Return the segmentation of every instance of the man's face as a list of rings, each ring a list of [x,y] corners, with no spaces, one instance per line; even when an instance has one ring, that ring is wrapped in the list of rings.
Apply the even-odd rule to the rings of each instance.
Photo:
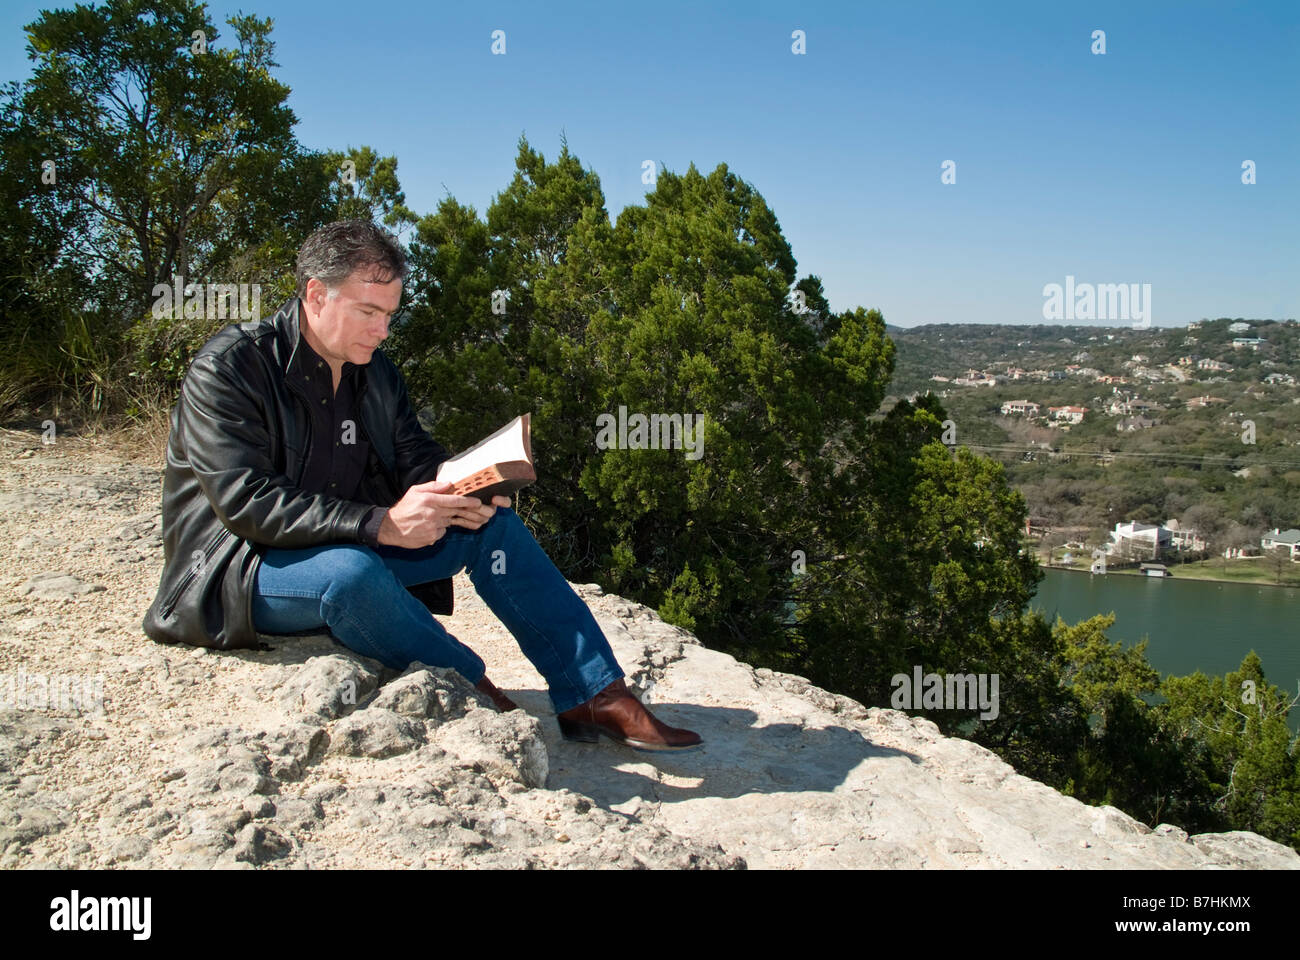
[[[341,366],[345,361],[360,365],[368,364],[376,347],[388,337],[390,318],[400,304],[402,284],[398,277],[385,284],[363,279],[374,274],[373,268],[363,268],[354,272],[339,288],[338,296],[330,299],[326,285],[314,277],[308,281],[303,299],[313,346],[327,362]]]

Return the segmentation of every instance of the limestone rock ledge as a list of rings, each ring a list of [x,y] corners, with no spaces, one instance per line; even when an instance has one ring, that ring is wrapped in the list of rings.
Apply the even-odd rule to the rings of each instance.
[[[544,684],[463,573],[456,578],[456,613],[443,624],[483,656],[492,679],[523,708],[504,715],[455,672],[417,663],[399,674],[325,637],[266,637],[273,650],[221,652],[153,644],[138,629],[161,569],[158,469],[123,462],[101,451],[30,443],[16,455],[11,431],[0,456],[0,581],[0,681],[18,675],[100,677],[103,709],[0,707],[0,868],[635,867],[674,868],[1300,868],[1300,854],[1245,831],[1190,836],[1167,824],[1151,829],[1114,808],[1093,808],[1018,774],[991,752],[898,711],[865,707],[793,676],[750,667],[663,622],[645,606],[578,584],[636,690],[664,721],[700,732],[705,745],[683,753],[643,753],[611,743],[575,744],[561,740]]]

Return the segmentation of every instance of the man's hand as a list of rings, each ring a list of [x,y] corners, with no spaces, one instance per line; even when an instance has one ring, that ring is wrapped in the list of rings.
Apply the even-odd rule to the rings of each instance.
[[[378,536],[380,544],[416,549],[431,545],[443,536],[449,526],[455,525],[476,531],[493,516],[498,506],[510,507],[510,499],[503,496],[493,497],[493,505],[484,505],[475,497],[460,496],[449,493],[453,484],[437,480],[411,486],[399,501],[388,510],[381,524]]]

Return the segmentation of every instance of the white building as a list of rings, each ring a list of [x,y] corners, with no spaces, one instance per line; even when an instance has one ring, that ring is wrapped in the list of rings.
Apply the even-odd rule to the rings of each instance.
[[[1133,522],[1116,524],[1110,536],[1117,549],[1127,546],[1134,552],[1156,558],[1164,551],[1168,550],[1172,543],[1171,532],[1165,526]]]
[[[1040,405],[1030,401],[1022,400],[1004,402],[1001,407],[1001,413],[1004,415],[1016,414],[1034,416],[1038,416],[1040,412]]]
[[[1087,407],[1077,406],[1061,406],[1059,407],[1049,407],[1049,416],[1051,420],[1058,421],[1064,421],[1073,424],[1078,424],[1082,422],[1083,418],[1087,411]]]
[[[1290,556],[1294,560],[1300,551],[1300,529],[1293,528],[1283,531],[1275,527],[1270,533],[1262,537],[1260,543],[1262,550],[1267,551],[1277,548],[1287,548],[1290,552]]]
[[[1198,532],[1192,529],[1183,529],[1177,519],[1173,518],[1166,522],[1165,527],[1169,532],[1171,545],[1175,550],[1184,550],[1198,552],[1208,549],[1208,542],[1200,536]]]

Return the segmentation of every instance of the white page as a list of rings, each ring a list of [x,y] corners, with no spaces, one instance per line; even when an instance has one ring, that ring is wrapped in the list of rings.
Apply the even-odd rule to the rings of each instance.
[[[481,445],[444,462],[438,469],[437,479],[456,482],[494,464],[512,461],[529,461],[523,441],[522,416],[512,421],[500,430],[497,435],[483,441]]]

